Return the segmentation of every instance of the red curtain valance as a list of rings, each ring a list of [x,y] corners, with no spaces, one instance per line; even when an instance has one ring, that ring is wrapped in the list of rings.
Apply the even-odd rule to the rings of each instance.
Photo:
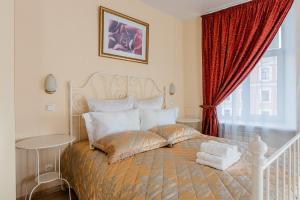
[[[293,0],[253,0],[253,1],[230,8],[214,13],[202,16],[202,43],[203,97],[203,133],[214,136],[218,136],[218,123],[216,107],[236,89],[250,73],[262,57],[274,38],[293,4]]]

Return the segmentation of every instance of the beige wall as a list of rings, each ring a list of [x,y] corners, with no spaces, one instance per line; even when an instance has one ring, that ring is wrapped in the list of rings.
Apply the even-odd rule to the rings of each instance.
[[[132,74],[132,75],[153,77],[162,85],[168,85],[171,81],[176,84],[178,91],[174,100],[176,105],[183,107],[183,86],[182,31],[182,23],[171,16],[162,13],[136,0],[127,0],[123,1],[113,0],[100,1],[102,5],[150,23],[150,50],[149,65],[98,57],[98,0],[85,1],[75,0],[54,0],[50,1],[28,0],[16,0],[16,124],[17,139],[35,135],[61,132],[65,133],[67,129],[67,95],[66,84],[68,80],[73,80],[80,84],[92,73],[97,71],[109,73]],[[52,73],[57,77],[58,85],[58,92],[49,96],[43,90],[43,79],[48,73]],[[45,111],[45,106],[49,103],[57,104],[57,111],[50,113]]]
[[[15,185],[15,144],[14,121],[14,9],[14,5],[12,0],[0,0],[0,22],[1,26],[0,31],[0,53],[1,57],[0,62],[0,127],[0,193],[0,199],[7,200],[12,200],[16,198]]]
[[[125,74],[154,78],[162,86],[174,82],[177,89],[176,95],[172,99],[174,105],[178,105],[183,111],[187,105],[197,108],[201,90],[193,85],[199,83],[198,75],[199,54],[194,52],[199,50],[199,40],[197,36],[199,29],[197,20],[185,21],[183,22],[148,6],[138,0],[101,0],[101,5],[149,23],[150,27],[150,50],[149,65],[98,57],[98,14],[99,0],[84,1],[80,0],[53,0],[49,1],[39,0],[15,0],[16,44],[16,83],[15,93],[16,97],[16,135],[17,139],[31,136],[55,133],[67,133],[68,129],[67,116],[67,81],[72,80],[80,85],[90,73],[98,72]],[[27,177],[33,174],[33,163],[34,155],[17,150],[17,192],[18,196],[24,193]],[[58,91],[52,95],[46,94],[43,90],[43,80],[48,73],[52,73],[56,76],[58,83]],[[44,107],[49,103],[56,104],[56,112],[47,112]],[[42,163],[49,162],[46,155]],[[188,91],[184,92],[184,87],[189,87]],[[187,68],[189,72],[185,73],[183,68]],[[183,96],[188,96],[186,103]],[[184,84],[184,78],[189,80]],[[197,98],[192,99],[195,93]],[[194,111],[196,116],[198,111]]]
[[[185,115],[193,117],[197,117],[202,118],[201,111],[199,107],[202,103],[202,65],[201,60],[202,62],[201,39],[201,18],[197,18],[184,21],[183,27],[184,31],[183,33],[184,51],[183,57],[184,59],[184,89],[185,101],[184,106]]]

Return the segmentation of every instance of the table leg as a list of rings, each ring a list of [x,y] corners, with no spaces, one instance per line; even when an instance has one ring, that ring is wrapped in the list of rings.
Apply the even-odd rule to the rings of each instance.
[[[40,161],[39,154],[39,150],[36,150],[37,158],[37,175],[38,185],[40,182]]]
[[[56,173],[57,171],[57,152],[55,150],[54,156],[55,154],[54,163],[54,169]]]
[[[35,186],[30,193],[29,200],[31,200],[33,192],[39,187],[39,184]]]
[[[61,183],[61,188],[63,191],[63,181],[68,185],[69,199],[70,200],[71,200],[71,190],[70,185],[68,181],[66,179],[62,178],[61,171],[61,164],[60,166],[61,160],[61,150],[59,147],[59,153],[58,157],[59,155],[58,164],[59,164],[58,168],[59,172],[59,176]]]
[[[71,200],[71,190],[69,182],[65,179],[63,178],[60,179],[65,182],[68,186],[69,196],[69,200]]]
[[[27,200],[28,194],[28,188],[26,184],[25,188],[26,186],[25,191],[25,200]]]
[[[61,177],[62,179],[61,172],[61,168],[60,164],[61,160],[61,150],[59,147],[58,152],[58,160],[59,166],[58,166],[60,182],[61,190],[63,190],[63,183]]]
[[[40,184],[40,161],[39,154],[39,150],[36,149],[35,152],[36,150],[37,160],[37,179],[38,183],[31,191],[29,196],[29,200],[31,200],[33,193],[39,186]]]

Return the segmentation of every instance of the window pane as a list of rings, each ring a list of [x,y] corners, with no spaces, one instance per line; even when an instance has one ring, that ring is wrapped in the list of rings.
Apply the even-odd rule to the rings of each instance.
[[[294,15],[296,12],[295,7],[289,15],[278,33],[262,58],[247,78],[231,95],[231,97],[224,101],[218,108],[218,116],[222,124],[232,124],[245,125],[250,128],[258,126],[259,127],[277,128],[278,127],[296,130],[296,89],[297,78],[296,57],[296,46],[295,39],[297,36],[295,27],[296,23]]]
[[[280,29],[276,36],[269,47],[268,50],[279,49],[283,46],[282,45],[281,42],[282,44],[281,35],[282,35],[281,32],[282,31],[281,28]]]
[[[232,95],[231,95],[226,99],[224,100],[222,110],[221,115],[225,117],[229,117],[232,116]]]
[[[263,57],[253,71],[250,76],[250,114],[255,116],[259,115],[264,116],[267,112],[273,116],[277,115],[278,111],[277,105],[278,101],[277,92],[278,88],[277,77],[278,64],[278,60],[277,56],[272,56],[268,57]],[[261,112],[262,108],[266,112]]]
[[[260,115],[265,116],[270,116],[270,111],[268,110],[261,110],[260,113]]]
[[[260,68],[260,80],[263,81],[270,81],[271,79],[271,73],[270,75],[271,71],[271,67],[263,67],[263,65],[259,66]]]
[[[228,98],[226,98],[218,108],[218,116],[220,119],[224,119],[227,117],[234,117],[236,121],[237,120],[240,120],[242,115],[242,90],[243,84],[237,88]]]
[[[269,103],[270,101],[270,90],[261,90],[261,103]]]
[[[232,101],[232,95],[231,95],[225,99],[224,102],[229,103],[233,102]]]
[[[235,105],[236,115],[238,119],[241,119],[242,115],[242,111],[243,111],[242,107],[243,105],[243,101],[242,97],[243,93],[242,94],[243,90],[243,85],[239,86],[241,87],[238,87],[236,91],[234,92],[236,92]]]
[[[229,117],[232,116],[232,110],[228,108],[227,109],[223,109],[223,114],[225,117]]]

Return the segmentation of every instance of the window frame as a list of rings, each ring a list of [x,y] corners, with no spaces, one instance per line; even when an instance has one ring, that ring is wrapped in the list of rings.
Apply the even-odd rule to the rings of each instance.
[[[273,81],[272,80],[272,75],[273,71],[272,73],[272,67],[268,66],[262,66],[264,67],[259,67],[259,80],[263,82]],[[268,79],[263,79],[262,76],[262,70],[264,69],[268,69],[269,72]]]
[[[271,103],[272,93],[272,89],[270,88],[260,88],[260,103],[264,104],[268,104]],[[266,91],[268,92],[268,101],[264,101],[263,98],[262,92],[263,92]]]
[[[241,84],[242,94],[242,107],[241,105],[242,112],[241,116],[234,115],[237,109],[231,109],[231,113],[235,120],[240,121],[247,123],[260,123],[262,122],[267,123],[271,123],[284,122],[284,110],[283,106],[278,105],[285,105],[284,103],[285,71],[284,67],[285,59],[284,57],[285,53],[285,28],[284,24],[280,27],[280,32],[277,34],[280,34],[280,48],[268,49],[264,54],[263,58],[272,57],[277,57],[277,68],[276,77],[274,81],[272,78],[274,73],[272,69],[271,69],[269,74],[270,80],[266,81],[261,80],[261,72],[259,68],[258,80],[264,83],[268,82],[272,83],[273,82],[277,82],[277,113],[274,117],[274,115],[266,117],[267,116],[257,115],[251,114],[250,109],[250,99],[251,99],[250,95],[251,91],[250,86],[250,76]],[[234,105],[237,100],[237,92],[235,92],[230,95],[231,97],[231,105]],[[222,112],[220,117],[220,121],[226,122],[226,116],[223,115],[224,112]],[[270,92],[270,100],[272,99],[271,90]],[[243,92],[247,90],[249,92]],[[272,110],[270,113],[272,114]]]
[[[222,115],[225,116],[226,116],[225,113],[225,111],[229,111],[231,117],[233,113],[231,108],[224,107],[223,109],[222,107]]]
[[[224,103],[230,103],[231,105],[232,101],[232,95],[229,95],[224,101]]]
[[[269,113],[268,116],[272,115],[272,110],[270,109],[259,109],[259,111],[260,115],[265,116],[261,114],[263,113],[261,112],[268,112]]]

